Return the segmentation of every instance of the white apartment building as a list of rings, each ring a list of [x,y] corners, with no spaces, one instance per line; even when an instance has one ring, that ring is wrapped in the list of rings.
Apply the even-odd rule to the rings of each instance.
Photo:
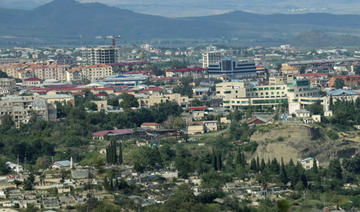
[[[235,82],[227,82],[216,84],[216,95],[223,98],[223,105],[225,108],[232,109],[251,106],[272,106],[292,102],[296,102],[302,105],[312,104],[316,102],[322,102],[323,100],[319,95],[319,90],[315,88],[310,87],[310,81],[306,79],[290,81],[286,85],[283,80],[271,78],[269,85],[260,85],[256,82],[245,82],[241,81]]]

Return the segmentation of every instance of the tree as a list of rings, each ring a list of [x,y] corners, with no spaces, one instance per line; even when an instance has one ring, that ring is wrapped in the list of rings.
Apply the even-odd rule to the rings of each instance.
[[[8,78],[8,75],[4,72],[1,70],[0,71],[0,78]]]
[[[107,100],[107,104],[113,106],[114,107],[118,107],[119,105],[119,100],[116,98],[110,98]]]
[[[86,108],[92,111],[97,111],[97,105],[95,103],[91,102],[86,102],[85,105]]]
[[[312,115],[319,115],[323,114],[324,110],[323,112],[323,106],[319,103],[315,103],[310,105],[309,104],[306,108],[308,109],[306,110],[309,110]]]
[[[190,105],[191,107],[202,106],[203,104],[198,98],[194,98],[190,103]]]
[[[254,157],[251,161],[250,165],[250,169],[254,171],[257,171],[258,170],[257,167],[255,158]]]
[[[110,145],[107,147],[106,152],[106,159],[108,164],[117,164],[118,162],[117,152],[116,152],[117,150],[117,146],[116,141],[111,141]]]
[[[355,66],[354,69],[354,71],[356,75],[360,75],[360,66]]]
[[[129,93],[124,93],[120,95],[120,99],[122,99],[121,104],[120,102],[119,106],[124,109],[129,109],[133,107],[138,107],[139,105],[137,100],[134,95],[128,94]]]
[[[329,176],[335,179],[340,180],[343,178],[342,173],[342,168],[339,160],[337,159],[333,160],[331,160],[329,164],[328,170]]]
[[[338,78],[338,79],[335,80],[335,88],[338,89],[342,89],[343,88],[345,84],[343,79]]]
[[[164,123],[163,121],[163,126],[168,129],[184,129],[186,127],[186,123],[185,120],[184,120],[180,117],[176,117],[172,115],[170,115]]]
[[[193,94],[193,86],[191,84],[193,81],[194,80],[190,77],[184,77],[186,78],[181,78],[180,81],[181,82],[179,86],[174,87],[173,91],[175,92],[173,93],[181,93],[179,94],[183,95],[187,96],[191,98]]]
[[[312,171],[314,174],[318,174],[318,171],[317,162],[315,158],[313,160],[313,164]]]
[[[290,208],[291,207],[289,202],[286,200],[280,200],[278,201],[277,202],[277,207],[279,212],[288,212]]]
[[[123,164],[123,152],[122,143],[120,143],[119,146],[119,159],[118,163],[121,164]]]
[[[282,183],[285,185],[287,184],[289,180],[286,172],[285,167],[283,160],[282,158],[281,161],[281,165],[280,172],[280,176],[279,176]]]

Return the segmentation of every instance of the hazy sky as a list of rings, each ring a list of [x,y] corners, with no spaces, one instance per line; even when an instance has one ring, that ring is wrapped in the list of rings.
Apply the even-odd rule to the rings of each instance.
[[[76,0],[82,2],[100,2],[109,5],[132,10],[136,12],[158,15],[169,16],[182,16],[205,15],[224,13],[235,10],[240,10],[259,13],[293,13],[316,12],[343,13],[357,14],[360,13],[360,0]],[[6,8],[29,9],[36,7],[51,1],[52,0],[0,0],[0,7]]]

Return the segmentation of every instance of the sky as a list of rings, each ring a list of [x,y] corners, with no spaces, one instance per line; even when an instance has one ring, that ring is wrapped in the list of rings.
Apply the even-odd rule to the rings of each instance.
[[[82,2],[98,2],[113,6],[131,10],[137,12],[172,17],[195,16],[211,15],[224,13],[236,10],[259,13],[293,13],[316,12],[322,12],[346,14],[358,14],[360,11],[360,0],[76,0]],[[0,0],[0,7],[6,8],[27,9],[31,9],[51,1],[52,0]]]

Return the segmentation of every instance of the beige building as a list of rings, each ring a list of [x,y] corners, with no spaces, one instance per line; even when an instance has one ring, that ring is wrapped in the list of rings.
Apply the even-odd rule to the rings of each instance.
[[[71,95],[66,94],[62,94],[58,92],[54,91],[49,91],[46,95],[42,95],[41,98],[45,99],[48,104],[55,104],[56,102],[63,103],[71,103],[74,107],[75,105],[75,101],[73,96]]]
[[[146,122],[141,124],[141,128],[150,128],[156,130],[161,128],[159,127],[161,127],[159,123],[153,123],[155,122],[148,123],[150,122]]]
[[[203,122],[205,129],[206,132],[213,132],[218,130],[218,121],[214,120],[210,121],[205,121]]]
[[[101,80],[109,76],[113,75],[113,71],[111,66],[109,65],[103,64],[100,64],[96,65],[79,66],[67,71],[66,76],[66,80],[69,82],[77,81],[88,80],[92,81]]]
[[[186,96],[181,96],[181,94],[175,93],[169,94],[165,94],[158,92],[152,92],[151,94],[147,95],[136,95],[137,100],[138,98],[139,107],[151,107],[157,104],[159,104],[169,102],[175,102],[179,105],[182,106],[186,106],[189,102],[189,98]]]
[[[19,78],[21,79],[34,78],[38,78],[42,80],[46,80],[53,79],[61,81],[66,81],[66,71],[69,70],[70,66],[68,65],[42,65],[32,64],[24,69],[24,70],[19,71]]]
[[[103,111],[107,112],[108,111],[107,102],[108,101],[105,100],[101,101],[90,101],[96,104],[97,106],[97,111],[99,112]]]
[[[1,78],[0,79],[0,95],[4,95],[9,94],[14,90],[16,86],[16,82],[15,79]]]
[[[204,134],[205,132],[205,128],[203,124],[201,123],[194,123],[190,124],[187,128],[187,134],[191,135],[200,134]]]
[[[20,78],[19,76],[19,72],[27,67],[29,65],[23,64],[10,64],[6,65],[0,65],[0,70],[4,72],[10,77],[16,78]]]
[[[224,58],[224,53],[219,51],[212,51],[210,52],[206,52],[202,54],[202,66],[205,70],[206,69],[208,68],[210,64],[214,64],[219,62],[220,60]]]
[[[297,102],[303,105],[312,104],[316,102],[322,102],[322,98],[319,97],[319,90],[310,86],[310,81],[306,79],[296,80],[285,83],[282,78],[270,78],[270,81],[269,85],[260,85],[256,82],[227,82],[216,84],[216,95],[223,98],[223,106],[229,109],[233,109],[250,106],[274,106],[280,104],[286,104],[290,102]]]
[[[315,159],[310,157],[302,160],[300,159],[297,161],[300,162],[300,163],[303,167],[304,169],[308,170],[313,168],[314,162]],[[319,161],[316,160],[316,164],[318,168],[319,166]]]
[[[48,121],[56,121],[56,110],[53,104],[47,104],[46,100],[38,96],[9,96],[3,97],[0,101],[0,117],[7,115],[11,116],[12,120],[16,123],[17,127],[19,127],[21,123],[25,124],[29,122],[32,116],[35,115],[39,118]]]

